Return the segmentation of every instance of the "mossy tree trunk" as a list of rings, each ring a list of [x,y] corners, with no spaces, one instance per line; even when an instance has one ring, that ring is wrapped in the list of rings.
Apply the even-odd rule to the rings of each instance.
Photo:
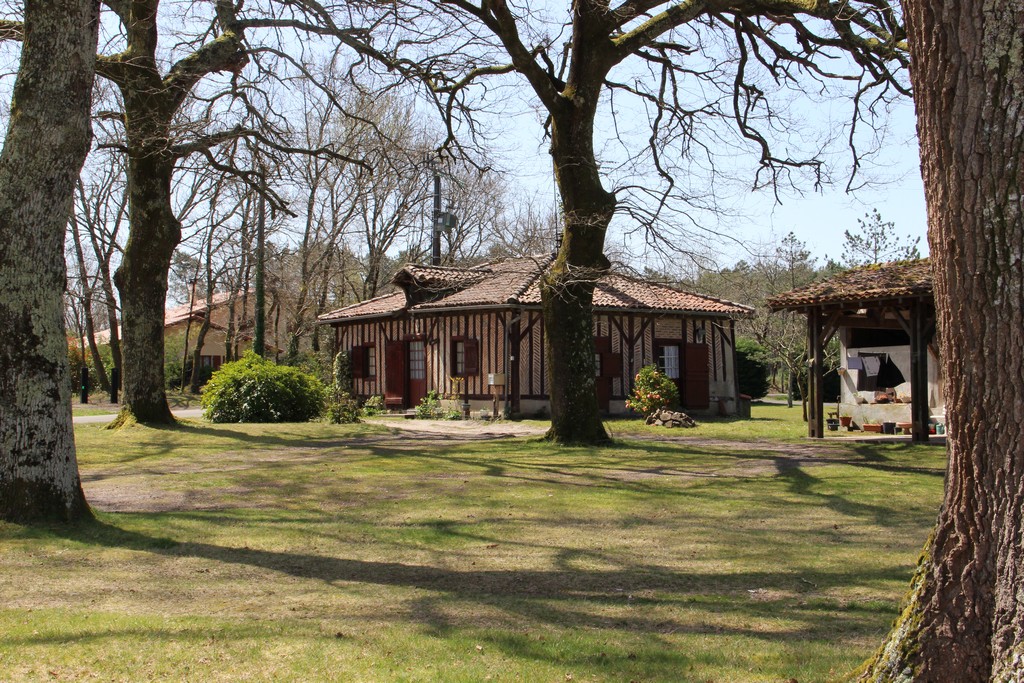
[[[122,305],[123,418],[129,415],[139,422],[169,424],[175,422],[166,399],[164,369],[164,314],[171,257],[181,238],[181,227],[171,206],[171,185],[175,161],[168,148],[170,113],[164,109],[155,111],[141,84],[123,89],[127,118],[142,117],[146,123],[128,128],[128,183],[130,231],[121,264],[114,274]]]
[[[27,0],[21,34],[24,42],[7,134],[0,160],[0,328],[5,332],[0,349],[0,518],[8,521],[69,520],[89,514],[79,478],[72,427],[63,299],[66,277],[64,234],[72,209],[74,184],[90,147],[91,134],[89,118],[99,12],[97,0]]]
[[[905,0],[928,214],[946,405],[949,462],[944,500],[935,531],[906,608],[882,650],[861,679],[873,681],[1019,681],[1024,679],[1024,545],[1021,528],[1024,511],[1024,399],[1024,267],[1021,253],[1024,237],[1024,4],[1015,0]]]
[[[542,280],[541,289],[547,349],[547,362],[550,374],[551,425],[546,438],[557,443],[574,444],[603,443],[609,440],[601,420],[595,388],[595,348],[593,336],[593,295],[596,282],[610,267],[603,251],[605,235],[615,208],[615,196],[603,189],[593,147],[593,126],[602,81],[584,77],[577,84],[573,98],[563,98],[552,117],[551,155],[554,163],[556,180],[563,204],[563,236],[554,264]]]
[[[164,76],[157,61],[159,0],[131,0],[111,5],[121,22],[128,46],[122,53],[99,58],[96,71],[119,87],[123,100],[128,162],[129,235],[121,262],[114,279],[120,294],[123,320],[122,324],[123,408],[115,427],[131,419],[145,423],[174,423],[166,398],[164,371],[164,313],[171,257],[181,238],[181,226],[172,208],[172,181],[177,159],[220,143],[227,139],[213,134],[202,140],[175,144],[171,135],[173,121],[192,89],[206,74],[240,69],[248,59],[242,44],[242,32],[235,20],[236,5],[228,0],[215,0],[218,34],[175,63]]]

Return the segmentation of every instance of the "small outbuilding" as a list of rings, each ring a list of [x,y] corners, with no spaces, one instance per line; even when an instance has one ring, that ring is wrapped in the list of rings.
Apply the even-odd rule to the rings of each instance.
[[[772,311],[791,310],[807,316],[810,379],[809,384],[808,434],[812,437],[824,437],[823,381],[825,348],[835,335],[839,337],[841,389],[838,411],[860,425],[891,423],[908,425],[915,442],[927,442],[931,430],[944,428],[944,411],[938,350],[935,337],[936,320],[931,267],[928,258],[858,267],[769,299],[768,304]]]

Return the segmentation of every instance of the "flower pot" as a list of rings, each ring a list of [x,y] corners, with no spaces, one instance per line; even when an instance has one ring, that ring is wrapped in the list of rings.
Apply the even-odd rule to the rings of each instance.
[[[863,431],[867,432],[878,433],[882,432],[882,424],[875,424],[869,423],[862,425]]]
[[[894,435],[896,430],[896,422],[882,422],[882,433],[890,435]]]
[[[840,425],[840,421],[834,418],[830,418],[826,420],[827,429],[830,431],[838,431]]]
[[[842,427],[847,428],[851,427],[852,421],[852,416],[840,416],[839,420]]]

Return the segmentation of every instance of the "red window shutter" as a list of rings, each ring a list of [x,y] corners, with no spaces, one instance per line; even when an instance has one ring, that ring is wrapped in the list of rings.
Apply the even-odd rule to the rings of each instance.
[[[357,379],[364,378],[365,376],[364,370],[365,360],[365,351],[363,346],[354,346],[351,351],[350,357],[353,377]]]
[[[466,339],[464,342],[464,353],[465,375],[475,375],[479,373],[479,343],[477,339]]]
[[[385,398],[400,401],[404,400],[405,390],[405,345],[402,341],[386,342],[385,349]]]
[[[685,408],[709,408],[709,394],[710,390],[708,361],[709,357],[708,348],[706,344],[686,344],[684,352],[683,385],[680,399]]]
[[[617,378],[622,376],[623,368],[623,357],[621,353],[601,353],[601,376],[608,378]]]

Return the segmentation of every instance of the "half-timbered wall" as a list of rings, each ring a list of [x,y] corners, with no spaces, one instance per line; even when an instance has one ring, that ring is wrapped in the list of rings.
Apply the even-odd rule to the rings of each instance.
[[[386,362],[384,349],[387,342],[423,339],[426,350],[427,388],[446,394],[453,394],[454,361],[452,341],[459,338],[477,340],[479,355],[477,371],[467,376],[459,392],[473,401],[491,401],[495,394],[503,401],[507,392],[517,391],[519,397],[511,397],[516,406],[522,400],[524,413],[548,398],[550,377],[546,366],[544,326],[540,310],[499,310],[346,322],[336,325],[337,349],[349,351],[358,346],[374,347],[373,369],[354,379],[354,391],[361,397],[385,393]],[[635,375],[643,366],[655,363],[655,341],[675,340],[683,344],[693,344],[702,336],[708,352],[709,398],[726,400],[729,412],[735,411],[735,389],[733,335],[729,320],[633,314],[595,315],[594,337],[610,340],[610,353],[619,356],[622,368],[611,380],[611,412],[623,412],[625,400],[633,388]],[[505,373],[506,386],[487,386],[488,374]],[[513,378],[510,368],[518,370]],[[712,399],[711,408],[718,408]]]

